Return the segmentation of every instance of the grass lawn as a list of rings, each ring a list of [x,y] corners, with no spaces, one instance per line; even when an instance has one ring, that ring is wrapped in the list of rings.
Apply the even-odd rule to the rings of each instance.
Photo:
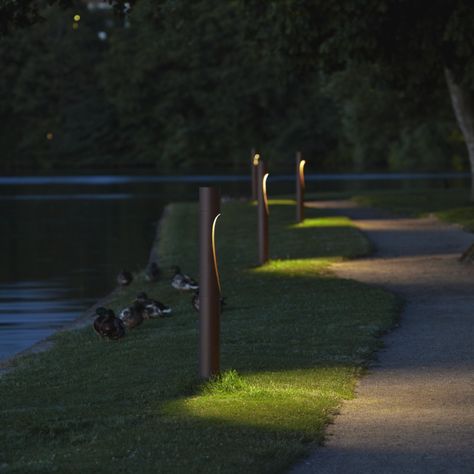
[[[468,231],[474,232],[474,203],[469,203],[469,191],[464,189],[448,189],[444,190],[394,191],[379,192],[363,194],[355,196],[356,201],[362,204],[380,208],[387,209],[395,213],[413,216],[420,216],[432,213],[442,220],[448,222],[461,224]]]
[[[198,316],[190,304],[191,294],[173,291],[167,277],[153,285],[138,277],[131,288],[124,290],[110,306],[118,310],[141,289],[175,308],[173,318],[147,321],[118,342],[100,341],[90,327],[54,335],[55,347],[48,352],[19,359],[16,370],[0,378],[0,472],[31,473],[124,473],[247,473],[280,472],[323,440],[325,427],[344,399],[351,399],[358,376],[380,342],[378,335],[392,326],[399,312],[399,300],[382,290],[332,276],[328,269],[331,262],[368,253],[369,245],[363,236],[345,218],[320,217],[309,209],[304,225],[293,225],[294,207],[292,201],[271,201],[270,243],[272,262],[256,269],[256,212],[251,204],[240,202],[225,203],[217,228],[218,253],[223,291],[229,302],[222,316],[222,378],[201,385],[197,377],[197,338]],[[197,277],[197,207],[192,204],[171,205],[164,222],[158,249],[163,269],[174,263]]]

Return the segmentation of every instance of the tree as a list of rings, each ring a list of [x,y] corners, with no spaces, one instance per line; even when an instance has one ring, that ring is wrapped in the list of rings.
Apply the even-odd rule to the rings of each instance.
[[[107,45],[98,39],[97,33],[103,26],[104,18],[82,9],[69,10],[53,6],[41,11],[45,20],[23,29],[17,29],[0,39],[0,61],[3,73],[0,78],[0,120],[9,126],[0,128],[0,145],[2,149],[1,165],[6,168],[43,167],[109,166],[116,163],[112,155],[116,149],[117,135],[114,129],[115,119],[113,108],[106,100],[100,83],[96,65],[101,63],[107,51]],[[79,27],[74,29],[72,17],[79,12],[82,19]]]
[[[0,0],[0,37],[9,35],[19,29],[27,27],[42,21],[44,17],[42,13],[47,6],[57,4],[64,8],[68,8],[80,3],[76,0]]]
[[[335,0],[272,0],[264,5],[256,0],[241,0],[258,14],[264,9],[263,22],[272,17],[275,27],[282,33],[282,40],[276,45],[267,45],[271,48],[283,48],[289,58],[293,59],[295,67],[306,68],[310,65],[318,65],[331,72],[342,70],[352,65],[376,65],[380,74],[396,89],[402,92],[416,104],[429,108],[429,98],[442,87],[447,85],[456,117],[467,147],[472,174],[471,200],[474,200],[474,29],[474,3],[467,0],[417,0],[353,0],[346,2]]]
[[[262,29],[239,1],[197,0],[191,3],[184,0],[139,0],[130,16],[130,26],[111,35],[111,48],[103,69],[109,99],[118,110],[121,128],[125,129],[130,153],[162,169],[213,169],[247,171],[248,165],[245,159],[251,146],[256,146],[263,155],[272,159],[272,167],[289,165],[288,170],[292,169],[294,150],[300,147],[324,155],[334,145],[335,115],[333,104],[321,97],[317,71],[312,71],[303,82],[281,54],[268,54],[262,43],[280,38],[270,26]]]
[[[421,169],[445,169],[452,164],[452,128],[446,84],[447,80],[457,115],[474,166],[472,103],[473,64],[470,24],[473,8],[464,1],[352,0],[345,2],[334,0],[195,0],[141,0],[134,2],[127,26],[108,27],[108,41],[98,46],[98,39],[86,39],[86,23],[75,35],[63,34],[55,45],[46,33],[55,20],[46,13],[59,10],[45,7],[48,3],[72,4],[73,0],[0,0],[0,33],[9,33],[0,50],[6,72],[0,79],[0,117],[14,126],[0,134],[0,142],[10,149],[20,143],[26,157],[43,153],[45,166],[55,153],[69,157],[56,160],[57,164],[86,163],[79,155],[84,154],[94,145],[97,156],[113,155],[115,164],[154,165],[164,169],[238,169],[251,146],[255,146],[275,164],[286,164],[296,148],[317,156],[318,164],[334,170]],[[46,126],[60,131],[53,143],[44,140]],[[128,8],[124,0],[111,0],[120,15]],[[68,69],[83,72],[74,83],[68,80]],[[80,100],[75,101],[76,84],[83,92]],[[46,18],[41,25],[15,30]]]

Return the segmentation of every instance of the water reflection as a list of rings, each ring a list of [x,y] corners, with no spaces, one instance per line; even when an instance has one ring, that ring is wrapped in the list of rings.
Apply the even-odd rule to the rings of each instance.
[[[96,300],[109,292],[115,285],[115,276],[122,267],[134,271],[140,269],[146,264],[157,221],[165,204],[170,198],[164,190],[145,189],[147,187],[122,185],[81,186],[64,184],[48,185],[26,183],[18,184],[18,180],[13,184],[0,186],[0,247],[1,251],[0,272],[0,360],[22,350],[50,334],[56,329],[79,315]],[[181,198],[191,198],[194,190],[188,190]]]
[[[84,304],[92,303],[89,299],[77,300],[69,295],[70,291],[61,280],[52,280],[50,281],[26,281],[0,284],[0,359],[27,348],[38,340],[48,336],[56,329],[63,325],[65,321],[73,319],[82,309]]]

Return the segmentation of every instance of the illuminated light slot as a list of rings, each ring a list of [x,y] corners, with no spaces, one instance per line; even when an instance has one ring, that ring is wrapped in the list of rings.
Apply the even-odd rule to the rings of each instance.
[[[80,15],[79,14],[75,14],[73,18],[75,22],[79,22],[81,19]]]
[[[267,185],[266,185],[269,174],[270,173],[266,173],[263,178],[262,183],[262,187],[264,203],[267,214],[269,214],[269,209],[267,193]]]
[[[304,168],[306,161],[305,160],[301,160],[299,164],[299,168],[300,182],[303,189],[305,187]]]
[[[259,160],[260,160],[260,156],[259,154],[255,154],[253,160],[253,164],[254,166],[258,166]]]
[[[220,278],[218,270],[216,251],[215,236],[215,229],[217,221],[221,214],[219,212],[214,219],[212,226],[212,244],[213,260],[216,277],[219,290],[219,293],[221,293],[221,287]]]

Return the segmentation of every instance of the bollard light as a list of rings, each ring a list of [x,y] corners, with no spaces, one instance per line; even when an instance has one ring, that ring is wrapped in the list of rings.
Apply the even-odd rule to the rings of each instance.
[[[220,350],[219,346],[220,332],[220,283],[217,262],[215,239],[216,224],[220,214],[220,196],[218,190],[212,187],[199,187],[199,241],[200,250],[199,271],[200,285],[199,289],[200,309],[200,319],[199,326],[200,334],[199,357],[199,374],[201,378],[208,379],[218,374],[220,367],[219,356]]]
[[[258,164],[258,204],[257,208],[258,222],[258,252],[259,264],[262,265],[268,261],[269,257],[268,228],[268,222],[269,210],[266,183],[268,176],[264,162],[261,159]]]
[[[296,157],[296,222],[299,223],[304,220],[304,196],[305,186],[304,169],[306,161],[302,159],[301,152],[297,152]]]
[[[255,149],[251,149],[251,177],[252,195],[252,199],[253,201],[257,200],[258,185],[257,182],[257,169],[260,158],[260,155],[255,152]]]

